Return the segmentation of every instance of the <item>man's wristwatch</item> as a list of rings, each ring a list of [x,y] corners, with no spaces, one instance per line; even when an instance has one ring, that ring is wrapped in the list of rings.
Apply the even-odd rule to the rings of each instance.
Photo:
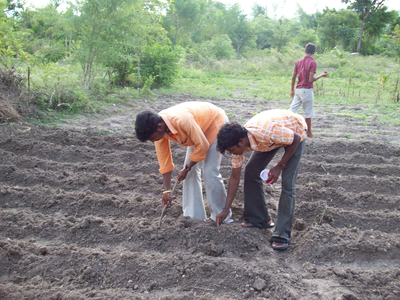
[[[185,170],[190,171],[191,169],[191,167],[190,169],[187,163],[185,166]]]

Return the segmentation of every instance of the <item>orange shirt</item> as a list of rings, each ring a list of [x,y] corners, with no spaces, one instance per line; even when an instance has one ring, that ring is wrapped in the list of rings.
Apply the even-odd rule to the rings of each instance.
[[[210,145],[216,140],[218,131],[223,125],[226,115],[224,111],[211,103],[203,102],[186,102],[161,111],[159,115],[164,121],[170,131],[170,134],[165,133],[164,137],[155,143],[160,169],[160,173],[164,174],[174,169],[170,145],[170,140],[178,143],[184,146],[194,146],[194,152],[190,155],[190,159],[194,162],[198,162],[205,159],[207,153]],[[182,164],[184,159],[182,156]]]
[[[267,110],[256,115],[247,122],[244,126],[248,131],[247,135],[250,142],[250,148],[245,149],[245,152],[241,155],[232,155],[232,168],[238,168],[242,166],[244,162],[244,153],[251,151],[258,151],[265,152],[270,151],[279,147],[283,147],[293,144],[294,132],[297,132],[301,137],[302,142],[306,137],[306,132],[307,126],[304,118],[300,115],[287,110],[274,109],[276,110]]]

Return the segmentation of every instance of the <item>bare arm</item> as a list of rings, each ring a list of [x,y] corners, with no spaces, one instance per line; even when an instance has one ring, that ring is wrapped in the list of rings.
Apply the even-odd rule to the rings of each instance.
[[[296,132],[294,132],[294,137],[293,141],[291,145],[285,147],[285,152],[283,156],[280,161],[281,164],[285,165],[294,153],[296,150],[298,146],[301,141],[301,136]]]
[[[328,72],[327,71],[323,71],[325,72],[320,75],[316,77],[314,77],[315,73],[310,72],[309,77],[309,82],[312,83],[323,77],[324,77],[328,76]]]
[[[171,191],[171,179],[172,171],[163,174],[163,185],[164,191],[162,195],[162,206],[164,209],[164,206],[170,205],[172,200],[171,192],[167,192],[167,191]]]
[[[294,98],[295,92],[295,90],[294,89],[297,76],[297,72],[295,71],[293,71],[292,79],[291,84],[291,98]]]
[[[177,179],[178,181],[182,181],[182,180],[186,179],[186,177],[188,173],[191,169],[193,166],[197,164],[197,162],[194,162],[190,160],[184,167],[181,171],[179,171]]]
[[[223,211],[216,216],[216,221],[217,227],[219,227],[229,214],[229,210],[233,202],[237,192],[240,181],[241,167],[237,168],[233,168],[229,179],[228,186],[226,202]]]

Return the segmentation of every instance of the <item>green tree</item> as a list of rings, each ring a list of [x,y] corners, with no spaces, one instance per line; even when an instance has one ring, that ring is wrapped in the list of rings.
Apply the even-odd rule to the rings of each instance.
[[[257,47],[261,49],[270,48],[276,48],[280,53],[297,34],[300,28],[298,23],[293,20],[291,20],[284,18],[276,20],[270,19],[264,15],[260,15],[253,20],[253,27],[254,33],[256,37],[256,41]]]
[[[271,48],[273,43],[274,25],[276,21],[271,19],[264,15],[260,15],[256,17],[255,17],[252,22],[253,30],[254,33],[256,38],[256,42],[257,48],[262,49]]]
[[[6,6],[5,10],[9,13],[14,17],[18,16],[20,13],[20,12],[24,10],[24,2],[19,0],[6,0]],[[5,8],[2,8],[2,12],[4,9]]]
[[[373,15],[383,7],[384,0],[340,0],[344,3],[349,4],[348,8],[354,10],[358,15],[361,22],[361,26],[359,34],[359,38],[357,44],[357,52],[361,54],[361,46],[364,30],[365,24],[370,20]]]
[[[139,10],[133,8],[135,7],[130,7],[131,11],[127,8],[120,14],[126,21],[118,28],[118,32],[113,33],[114,38],[111,42],[108,51],[103,52],[102,57],[102,63],[108,67],[109,71],[109,75],[114,75],[113,82],[122,85],[129,84],[128,79],[136,69],[137,73],[137,87],[140,87],[141,78],[141,59],[147,49],[153,45],[158,44],[161,46],[167,46],[170,42],[165,31],[160,24],[160,20],[161,16],[154,7],[152,9],[146,6]],[[131,17],[125,17],[126,14]]]
[[[217,24],[224,30],[219,33],[226,33],[230,38],[232,42],[232,45],[238,55],[243,54],[245,47],[250,47],[251,48],[255,46],[255,36],[250,23],[241,9],[239,5],[236,3],[226,10],[225,14],[220,14],[219,19]]]
[[[38,56],[42,56],[45,62],[54,62],[58,61],[66,56],[68,52],[68,37],[71,43],[71,33],[72,29],[71,25],[68,21],[73,14],[72,8],[67,9],[65,13],[58,11],[59,1],[52,1],[51,3],[42,8],[32,10],[28,8],[21,14],[22,16],[24,30],[29,34],[28,40],[26,43],[26,50],[32,54],[36,53]]]
[[[142,59],[142,76],[151,82],[152,87],[171,86],[178,74],[179,70],[179,66],[178,62],[181,57],[181,51],[180,47],[176,47],[173,51],[169,46],[165,45],[161,45],[156,43],[150,46],[144,51]]]
[[[166,15],[163,19],[162,24],[167,31],[173,45],[179,45],[188,48],[197,48],[196,43],[200,45],[210,40],[215,36],[226,34],[228,35],[237,54],[239,55],[244,53],[246,48],[255,46],[255,38],[250,23],[238,4],[229,6],[217,1],[195,0],[176,0],[168,2],[169,4]]]
[[[230,59],[235,56],[235,51],[232,45],[232,41],[230,40],[229,36],[225,34],[221,34],[221,35],[214,36],[211,40],[210,44],[210,48],[212,52],[213,55],[218,59]]]
[[[196,60],[200,60],[204,58],[207,59],[215,59],[219,60],[224,59],[230,59],[235,56],[235,51],[232,45],[232,42],[227,34],[214,35],[211,40],[207,41],[195,46],[194,49],[193,54]]]
[[[26,35],[20,27],[19,20],[16,14],[12,14],[8,17],[6,13],[4,13],[9,11],[7,8],[7,2],[4,0],[0,0],[0,62],[3,67],[9,70],[13,70],[27,59],[29,59],[29,55],[24,50],[24,42]]]
[[[182,46],[191,45],[196,32],[198,33],[198,29],[204,17],[207,7],[207,0],[169,0],[166,15],[163,20],[163,25],[168,32],[168,36],[172,42],[173,47],[178,44]]]
[[[74,44],[73,54],[81,66],[83,73],[83,84],[86,89],[89,89],[92,78],[94,65],[101,55],[103,53],[108,50],[112,43],[116,38],[116,34],[122,33],[121,27],[131,18],[137,17],[134,14],[122,14],[126,11],[133,12],[136,10],[130,10],[129,5],[137,5],[139,10],[144,3],[140,0],[87,0],[84,2],[79,2],[75,8],[79,13],[73,16],[73,25],[76,31],[76,41]]]
[[[298,4],[297,5],[297,9],[296,14],[298,19],[301,26],[308,29],[316,29],[318,24],[318,21],[317,14],[307,14],[303,8]]]
[[[296,44],[302,47],[303,47],[308,43],[312,43],[318,47],[319,49],[319,40],[315,29],[303,29],[293,38]]]
[[[252,10],[252,14],[253,18],[255,18],[260,15],[263,15],[267,16],[267,7],[264,7],[256,3],[254,5],[253,3]]]
[[[369,18],[369,22],[365,24],[364,30],[364,34],[363,49],[360,51],[365,54],[373,54],[378,53],[382,50],[376,44],[381,38],[385,31],[389,28],[391,23],[395,21],[398,14],[396,11],[387,11],[387,7],[385,6],[376,12],[373,16]]]
[[[392,37],[393,41],[393,47],[396,54],[397,60],[399,63],[399,68],[397,74],[397,79],[394,94],[397,92],[397,102],[399,102],[399,85],[400,67],[400,25],[396,25],[396,26],[393,31],[394,36]]]
[[[323,15],[319,18],[317,31],[320,41],[321,46],[324,51],[328,51],[332,49],[338,45],[342,45],[349,49],[352,41],[355,36],[355,31],[358,27],[360,22],[357,16],[354,12],[348,10],[342,9],[338,11],[334,9],[324,9]]]
[[[389,28],[386,29],[388,30],[387,34],[393,33],[397,25],[400,25],[400,11],[392,11],[393,17],[390,23]]]

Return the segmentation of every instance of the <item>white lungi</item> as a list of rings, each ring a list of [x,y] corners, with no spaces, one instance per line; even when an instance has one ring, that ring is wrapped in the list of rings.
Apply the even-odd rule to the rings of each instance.
[[[203,199],[201,173],[203,174],[204,183],[206,195],[211,213],[210,218],[215,221],[216,219],[216,215],[223,211],[226,201],[226,192],[220,171],[220,167],[222,159],[222,155],[216,148],[217,144],[217,140],[210,146],[205,159],[195,164],[188,173],[183,183],[182,199],[183,215],[204,220],[207,218]],[[185,160],[185,166],[190,160],[190,156],[194,150],[194,146],[190,146],[187,150]],[[231,210],[225,220],[226,221],[230,220],[232,214]],[[225,119],[225,123],[229,121],[227,117]]]

